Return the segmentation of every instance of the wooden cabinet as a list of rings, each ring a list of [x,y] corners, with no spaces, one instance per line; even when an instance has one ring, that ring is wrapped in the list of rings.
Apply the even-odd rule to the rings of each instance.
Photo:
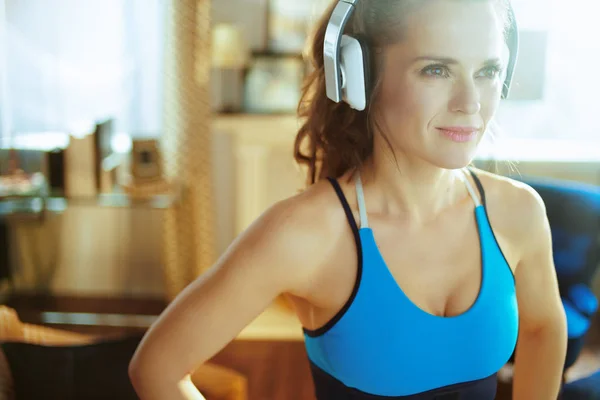
[[[215,121],[215,177],[217,197],[225,202],[225,207],[221,201],[217,201],[218,205],[219,221],[228,221],[227,212],[232,212],[234,216],[232,234],[236,235],[240,233],[271,205],[298,192],[304,185],[304,175],[293,159],[294,138],[299,126],[297,118],[292,115],[271,116],[251,115],[217,117]],[[233,201],[229,202],[230,197]]]

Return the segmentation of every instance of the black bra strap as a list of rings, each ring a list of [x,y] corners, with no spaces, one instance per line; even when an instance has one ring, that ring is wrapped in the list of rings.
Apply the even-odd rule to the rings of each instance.
[[[476,174],[475,174],[471,168],[467,168],[473,179],[477,187],[481,197],[482,204],[485,206],[486,204],[485,192],[481,183],[479,179]]]
[[[358,232],[358,227],[351,209],[346,197],[343,192],[337,180],[331,177],[326,177],[333,187],[342,205],[349,223],[351,227],[353,232]]]

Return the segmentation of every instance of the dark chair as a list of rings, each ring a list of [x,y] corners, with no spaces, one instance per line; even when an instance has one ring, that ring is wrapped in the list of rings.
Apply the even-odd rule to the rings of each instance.
[[[526,177],[520,179],[537,191],[544,201],[551,229],[554,261],[558,279],[560,292],[567,319],[568,333],[568,343],[565,370],[575,363],[583,347],[584,341],[594,315],[598,309],[598,300],[591,289],[592,283],[600,262],[600,186],[596,186],[567,181]],[[564,385],[563,398],[600,399],[600,382],[598,378],[593,377]],[[587,390],[588,395],[582,395]]]
[[[14,382],[14,390],[17,399],[58,399],[71,400],[86,399],[93,400],[109,399],[138,400],[128,374],[128,365],[141,339],[140,335],[105,340],[97,343],[59,346],[49,346],[19,342],[5,342],[0,344],[0,348],[6,356]]]
[[[589,329],[592,317],[598,309],[598,301],[590,288],[600,262],[600,187],[567,181],[526,178],[522,180],[537,191],[545,202],[552,235],[554,261],[558,278],[560,292],[567,317],[569,342],[565,369],[573,365],[580,353],[585,335]]]

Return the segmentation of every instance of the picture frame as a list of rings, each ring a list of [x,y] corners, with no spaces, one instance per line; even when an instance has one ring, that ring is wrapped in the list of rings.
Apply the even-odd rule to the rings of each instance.
[[[251,62],[246,75],[244,93],[244,111],[250,113],[295,113],[300,97],[306,70],[306,65],[301,55],[278,55],[266,53],[254,55]]]
[[[158,141],[154,139],[135,139],[132,143],[131,175],[135,184],[143,184],[141,183],[160,181],[163,177],[161,154]]]

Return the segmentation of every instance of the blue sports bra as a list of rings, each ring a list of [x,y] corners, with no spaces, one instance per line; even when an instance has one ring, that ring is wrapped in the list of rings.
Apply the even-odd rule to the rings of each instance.
[[[351,296],[339,312],[324,326],[316,330],[304,329],[305,344],[314,380],[317,400],[344,399],[360,400],[391,399],[430,400],[438,399],[490,400],[495,398],[498,371],[509,360],[515,349],[518,333],[518,312],[514,276],[498,244],[490,226],[485,206],[485,193],[477,176],[469,170],[479,190],[482,200],[481,204],[462,169],[459,173],[475,203],[475,213],[480,241],[482,265],[482,279],[479,294],[474,304],[465,313],[450,317],[435,316],[421,309],[405,295],[388,269],[379,251],[368,221],[360,176],[356,175],[356,188],[361,227],[357,226],[349,205],[337,181],[329,178],[341,202],[353,232],[357,248],[358,264],[357,276]]]

